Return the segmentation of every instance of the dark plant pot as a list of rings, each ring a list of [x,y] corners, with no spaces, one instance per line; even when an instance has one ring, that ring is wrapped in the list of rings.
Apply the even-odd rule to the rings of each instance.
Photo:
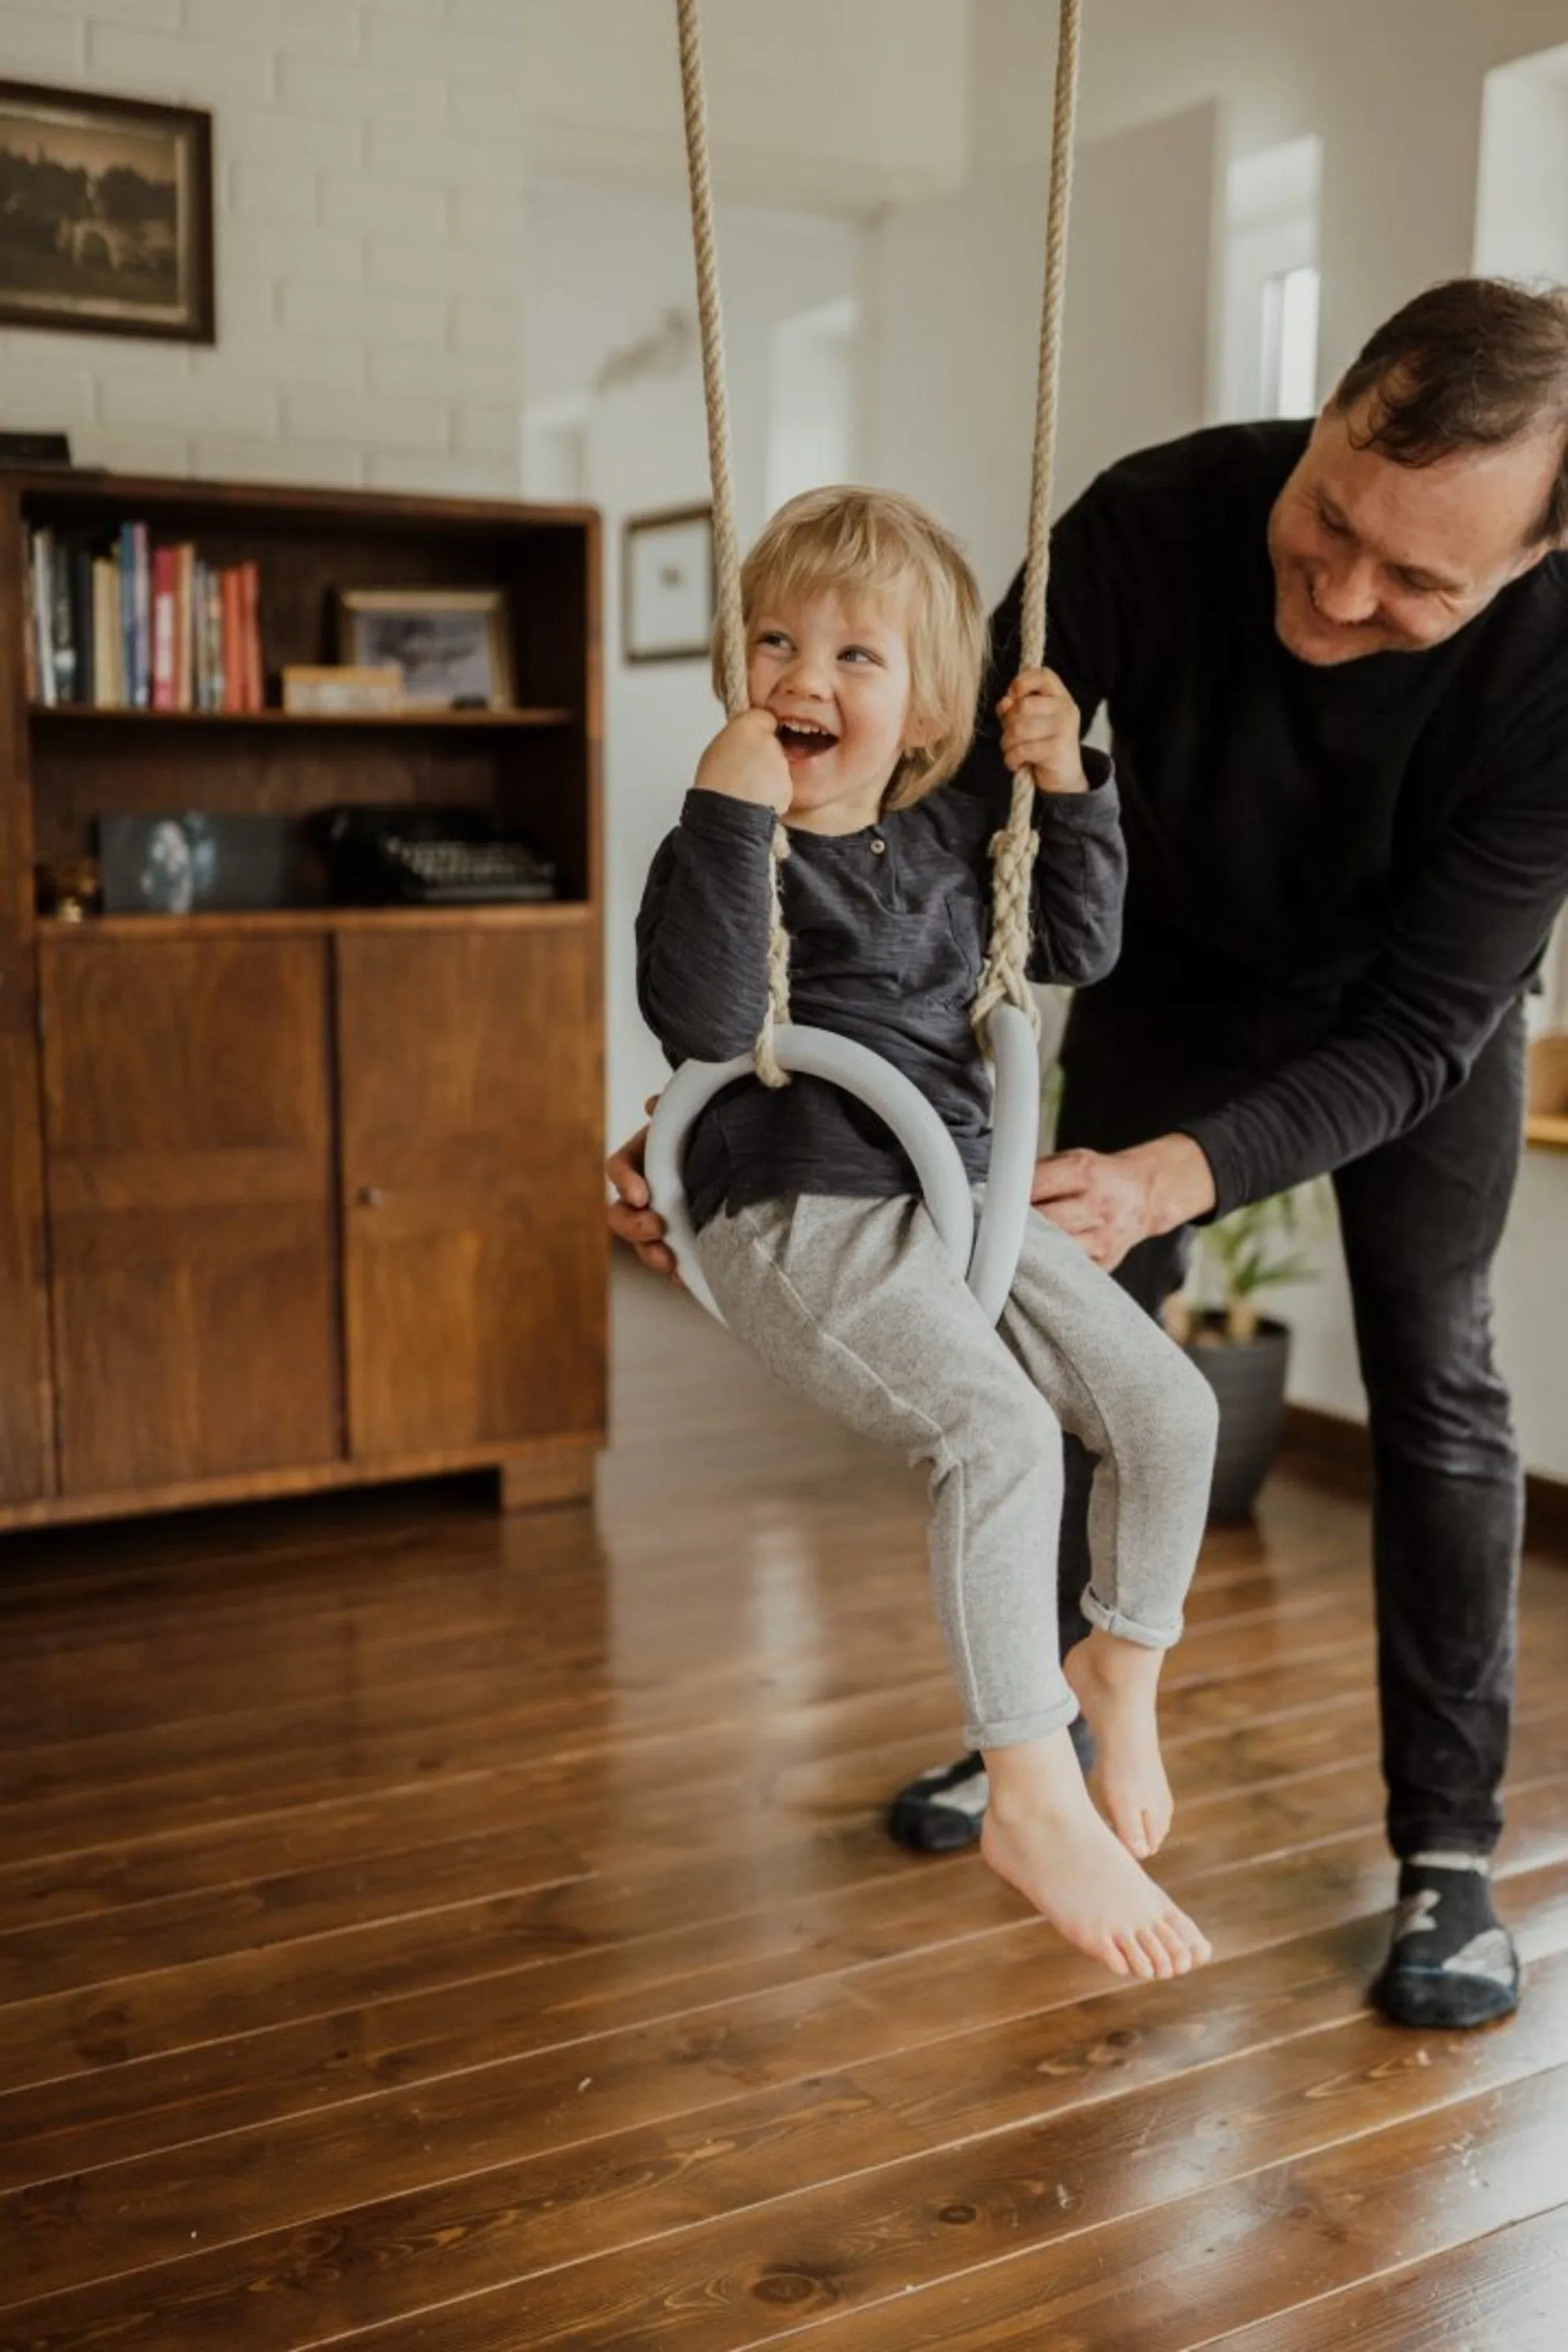
[[[1276,1453],[1283,1424],[1289,1339],[1289,1328],[1278,1322],[1261,1321],[1255,1338],[1238,1342],[1226,1336],[1223,1315],[1212,1314],[1202,1317],[1185,1350],[1215,1391],[1219,1408],[1218,1441],[1209,1509],[1211,1522],[1230,1523],[1249,1519],[1260,1487]]]

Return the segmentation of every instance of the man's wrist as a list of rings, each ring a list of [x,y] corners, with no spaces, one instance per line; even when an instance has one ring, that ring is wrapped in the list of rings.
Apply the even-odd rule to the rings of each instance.
[[[1147,1204],[1147,1231],[1151,1236],[1165,1234],[1212,1212],[1218,1197],[1213,1171],[1204,1150],[1191,1136],[1175,1131],[1121,1155],[1134,1167],[1143,1184]]]

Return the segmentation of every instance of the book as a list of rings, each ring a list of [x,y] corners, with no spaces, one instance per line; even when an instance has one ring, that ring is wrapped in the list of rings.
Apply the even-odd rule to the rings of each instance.
[[[151,600],[149,533],[146,522],[133,522],[131,526],[133,609],[132,632],[133,651],[132,698],[135,707],[147,709],[151,701]]]
[[[130,523],[122,524],[115,540],[118,568],[121,640],[118,670],[120,689],[116,698],[118,703],[134,705],[136,675],[134,550]]]
[[[76,647],[73,635],[68,550],[56,542],[51,548],[50,576],[51,612],[49,630],[55,684],[55,703],[67,706],[76,698]]]
[[[52,630],[53,595],[51,575],[52,531],[46,526],[33,534],[34,565],[32,619],[38,698],[45,708],[54,708],[56,701],[56,677],[53,658]]]
[[[221,665],[223,675],[223,696],[220,708],[228,713],[238,709],[240,685],[238,661],[239,610],[237,574],[234,567],[226,567],[219,573],[219,586],[221,618]]]
[[[263,668],[259,623],[259,567],[252,560],[242,566],[246,696],[243,708],[249,711],[260,711],[264,706]]]
[[[61,540],[50,524],[30,527],[24,539],[23,629],[27,699],[50,708],[67,702],[163,711],[258,712],[265,707],[265,669],[260,631],[260,574],[257,561],[216,566],[188,541],[153,546],[146,522],[125,520],[108,541]]]
[[[118,708],[123,703],[123,636],[121,570],[117,555],[95,560],[95,608],[101,615],[95,634],[97,648],[95,699],[101,708]]]
[[[161,711],[174,708],[174,582],[172,547],[161,546],[151,551],[151,578],[153,635],[151,707]]]
[[[220,591],[220,577],[216,568],[209,567],[205,576],[205,617],[208,647],[208,709],[218,710],[224,707],[224,672]]]
[[[115,640],[116,616],[112,608],[111,591],[115,574],[112,563],[107,558],[94,557],[91,562],[93,614],[94,617],[91,699],[98,708],[110,707],[114,700],[114,685],[112,650]]]
[[[174,550],[174,709],[189,711],[193,706],[193,643],[191,639],[191,613],[193,609],[191,577],[195,570],[195,550],[185,538]]]
[[[95,637],[91,556],[85,547],[73,547],[69,552],[71,621],[76,654],[73,698],[78,703],[90,705],[94,698]]]

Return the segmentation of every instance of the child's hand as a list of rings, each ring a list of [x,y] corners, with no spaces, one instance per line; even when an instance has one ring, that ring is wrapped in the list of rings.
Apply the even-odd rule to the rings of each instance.
[[[788,807],[794,793],[789,766],[777,738],[775,719],[766,709],[752,708],[728,722],[703,754],[694,781],[697,787],[770,808],[781,815]]]
[[[1079,711],[1062,682],[1052,670],[1024,670],[996,707],[1003,724],[1001,749],[1010,772],[1031,770],[1037,789],[1051,793],[1082,793],[1089,789],[1081,759]]]

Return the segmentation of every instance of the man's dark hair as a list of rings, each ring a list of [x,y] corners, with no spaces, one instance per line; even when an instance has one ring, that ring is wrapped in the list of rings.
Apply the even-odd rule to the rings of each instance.
[[[1372,394],[1366,425],[1353,436],[1357,446],[1376,448],[1399,464],[1418,467],[1466,448],[1500,446],[1555,424],[1564,436],[1563,454],[1551,494],[1528,542],[1558,541],[1568,532],[1568,288],[1537,290],[1500,279],[1470,278],[1438,283],[1405,306],[1373,335],[1339,383],[1331,404],[1343,414]]]

